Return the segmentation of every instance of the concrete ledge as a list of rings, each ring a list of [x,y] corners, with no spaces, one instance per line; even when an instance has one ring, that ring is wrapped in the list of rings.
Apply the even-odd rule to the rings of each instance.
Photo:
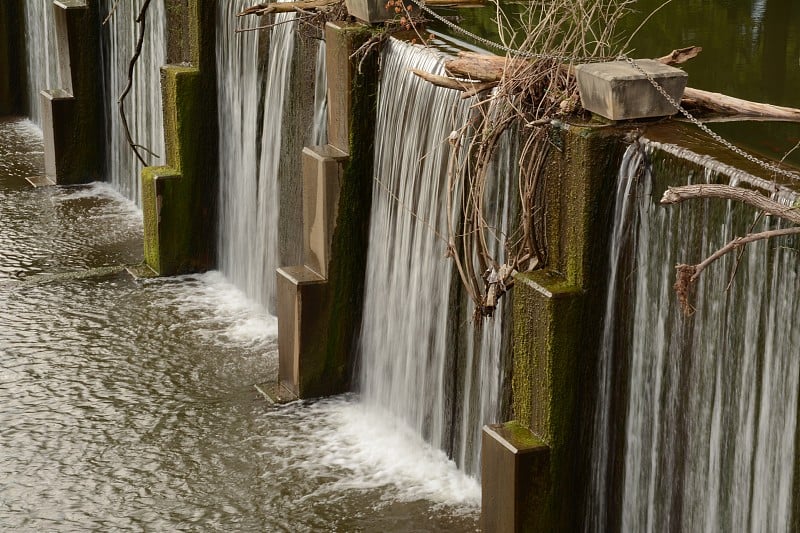
[[[485,426],[482,433],[481,467],[482,477],[482,502],[481,519],[483,531],[495,533],[535,531],[535,523],[546,525],[543,517],[546,513],[547,496],[549,492],[550,448],[522,425],[512,421],[504,424]]]
[[[575,70],[583,108],[613,120],[625,120],[674,115],[677,111],[652,85],[644,74],[625,61],[576,65]],[[637,65],[650,76],[677,102],[681,100],[688,76],[684,71],[661,63],[654,60],[642,59],[635,61]]]
[[[29,176],[25,178],[28,183],[35,188],[39,188],[53,186],[57,184],[45,175],[40,175],[38,176]]]
[[[348,159],[347,154],[330,145],[303,148],[303,257],[305,266],[312,270],[324,278],[328,278],[328,272],[333,234],[338,208],[339,193],[345,165]]]
[[[311,349],[320,333],[326,296],[326,280],[311,270],[303,266],[281,268],[277,270],[277,303],[279,326],[279,382],[298,397],[306,397],[319,386],[312,381],[319,377],[311,369],[321,366],[324,362],[317,360],[322,354]]]

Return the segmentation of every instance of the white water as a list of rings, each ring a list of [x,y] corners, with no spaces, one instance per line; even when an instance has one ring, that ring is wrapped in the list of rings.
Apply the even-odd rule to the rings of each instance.
[[[326,51],[327,47],[324,40],[320,40],[317,53],[314,101],[314,120],[312,130],[311,141],[313,146],[325,145],[327,142],[327,70]]]
[[[782,242],[749,244],[736,273],[731,290],[725,292],[736,258],[730,255],[704,271],[692,300],[697,312],[689,319],[681,314],[672,288],[675,263],[699,261],[736,236],[747,232],[754,223],[753,211],[728,202],[702,203],[666,209],[655,204],[666,183],[716,181],[721,177],[712,169],[699,174],[674,163],[643,172],[627,200],[635,205],[621,209],[614,236],[622,236],[629,227],[633,255],[620,261],[636,261],[626,280],[612,279],[615,301],[609,307],[606,327],[620,327],[621,321],[631,321],[629,337],[604,346],[605,357],[630,357],[625,418],[623,469],[619,511],[621,531],[790,531],[800,362],[796,356],[800,333],[792,322],[799,310],[797,255]],[[592,483],[594,508],[587,529],[606,530],[607,505],[600,469]],[[600,400],[607,402],[619,376],[600,368]],[[595,437],[595,462],[608,461],[617,450],[604,449]],[[601,430],[610,431],[609,421],[595,420]],[[754,229],[765,229],[767,224],[758,220]]]
[[[134,154],[128,143],[118,110],[117,101],[128,82],[128,67],[135,50],[140,27],[135,22],[144,0],[131,0],[117,3],[114,13],[102,30],[103,42],[104,93],[106,114],[107,178],[121,193],[141,207],[141,185],[140,174],[143,167]],[[140,153],[149,166],[166,165],[164,142],[160,69],[166,62],[166,18],[164,0],[155,0],[150,3],[146,16],[146,32],[141,53],[135,68],[132,88],[125,101],[125,110],[131,135],[134,142],[155,153],[158,157],[149,154],[143,149]],[[114,0],[102,0],[99,14],[103,20],[114,4]]]
[[[238,0],[218,4],[217,60],[218,78],[220,143],[220,224],[219,261],[222,272],[250,298],[268,307],[273,302],[277,260],[277,228],[279,212],[277,175],[280,152],[284,101],[294,43],[295,23],[282,23],[273,27],[270,37],[270,56],[265,79],[260,75],[257,62],[260,32],[233,33],[235,28],[243,24],[252,26],[259,23],[257,18],[236,19],[235,14],[255,2]],[[278,23],[289,20],[294,14],[281,14],[275,19]],[[258,123],[259,109],[263,109],[263,120]],[[263,83],[263,104],[259,103]]]
[[[39,94],[41,90],[60,88],[60,82],[56,57],[55,27],[53,19],[53,0],[26,0],[24,4],[25,28],[25,39],[27,46],[27,94],[29,118],[42,129],[42,114]]]
[[[365,404],[383,410],[437,448],[448,451],[468,473],[477,474],[480,428],[498,415],[500,374],[499,365],[501,318],[483,324],[484,331],[477,337],[465,318],[453,310],[456,289],[452,261],[446,258],[447,220],[447,166],[450,132],[466,123],[470,102],[461,100],[458,93],[425,84],[406,70],[411,67],[435,73],[443,71],[440,54],[392,40],[384,51],[378,109],[373,193],[361,351],[360,387]],[[457,334],[464,335],[465,354],[459,354]],[[509,193],[503,186],[492,192],[501,198]]]

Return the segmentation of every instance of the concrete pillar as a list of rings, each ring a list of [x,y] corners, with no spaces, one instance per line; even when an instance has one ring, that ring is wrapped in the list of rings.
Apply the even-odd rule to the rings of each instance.
[[[369,214],[371,209],[374,128],[377,87],[377,53],[372,53],[363,61],[360,73],[351,55],[370,35],[368,28],[358,25],[329,23],[326,29],[329,99],[329,146],[305,148],[303,155],[303,264],[278,270],[279,370],[281,383],[300,397],[324,396],[349,390],[355,344],[360,328],[365,277]]]
[[[26,78],[23,56],[25,48],[24,37],[23,7],[22,0],[5,0],[0,2],[0,115],[22,114],[25,103]]]
[[[211,0],[167,0],[168,26],[168,56],[171,61],[181,61],[180,65],[168,65],[162,68],[162,92],[166,156],[166,166],[143,168],[142,175],[145,262],[158,276],[203,271],[213,267],[215,262],[218,185],[218,137],[216,97],[215,30],[216,3]]]
[[[277,301],[279,324],[279,377],[281,384],[298,397],[307,397],[324,388],[323,382],[342,382],[348,379],[339,372],[348,366],[325,368],[325,355],[315,340],[325,326],[323,321],[330,294],[328,280],[331,249],[336,222],[341,181],[347,161],[347,155],[331,145],[303,149],[303,208],[302,241],[303,264],[299,266],[279,268],[277,274]]]
[[[547,512],[547,496],[549,492],[550,449],[544,442],[538,439],[527,429],[515,422],[485,426],[482,433],[481,470],[485,481],[482,484],[482,509],[481,524],[483,532],[507,532],[526,531],[525,526],[545,521],[544,516]]]
[[[504,484],[503,493],[514,505],[537,510],[511,522],[492,518],[505,513],[503,506],[512,504],[489,498],[484,501],[482,510],[487,531],[568,531],[580,529],[580,516],[574,510],[581,507],[584,486],[588,478],[585,448],[595,394],[596,349],[602,320],[609,217],[618,166],[622,151],[621,133],[611,128],[595,128],[572,126],[554,126],[551,135],[552,145],[558,148],[550,151],[544,172],[548,265],[546,269],[516,275],[513,292],[513,411],[517,425],[530,431],[531,437],[548,448],[547,468],[527,470],[527,482],[513,481],[501,471],[487,470],[482,473],[482,485],[493,487]],[[483,454],[496,454],[504,448],[490,444]]]
[[[102,94],[102,72],[100,66],[100,23],[96,3],[83,0],[62,0],[53,3],[57,50],[58,69],[61,87],[43,90],[40,95],[42,105],[45,154],[45,173],[48,179],[57,184],[76,184],[101,179],[104,165],[104,138]]]

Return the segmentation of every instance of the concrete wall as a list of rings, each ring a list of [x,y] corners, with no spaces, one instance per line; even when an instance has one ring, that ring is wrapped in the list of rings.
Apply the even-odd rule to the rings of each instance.
[[[24,36],[24,21],[22,0],[3,0],[0,4],[0,115],[22,114],[26,105],[25,99],[26,89],[26,77],[24,71],[24,53],[25,49]]]

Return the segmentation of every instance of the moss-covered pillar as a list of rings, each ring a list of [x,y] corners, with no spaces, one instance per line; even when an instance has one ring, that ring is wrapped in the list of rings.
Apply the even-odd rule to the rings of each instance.
[[[100,66],[100,21],[96,2],[81,0],[62,0],[53,4],[60,86],[43,90],[40,95],[42,107],[42,127],[44,135],[45,159],[45,173],[48,179],[58,184],[70,184],[85,183],[99,179],[102,175],[104,160],[104,135],[102,93],[102,74]]]
[[[514,330],[513,347],[512,408],[520,436],[527,430],[530,438],[541,442],[549,450],[547,468],[529,472],[528,485],[517,483],[507,490],[518,506],[534,509],[512,525],[507,520],[497,529],[489,528],[490,518],[504,512],[492,499],[484,500],[483,512],[488,531],[571,531],[579,527],[584,485],[587,479],[586,427],[590,426],[595,391],[596,349],[602,321],[609,220],[622,144],[619,131],[597,127],[559,126],[551,132],[551,148],[543,177],[548,256],[546,269],[517,275],[512,293]],[[484,465],[500,460],[487,456],[509,447],[484,446]],[[497,483],[498,471],[483,471],[483,484]]]
[[[148,266],[161,276],[206,270],[214,266],[216,238],[218,183],[218,137],[216,95],[215,24],[216,2],[209,0],[167,0],[168,44],[168,60],[182,63],[162,67],[162,92],[166,157],[166,166],[145,168],[142,172],[145,260]]]
[[[329,146],[304,150],[304,179],[303,212],[304,256],[302,265],[278,270],[279,372],[282,383],[300,397],[324,396],[349,390],[352,373],[354,348],[361,322],[369,220],[371,207],[373,151],[378,74],[378,53],[373,51],[368,57],[355,59],[351,56],[372,33],[364,25],[329,23],[326,28],[329,111]]]
[[[25,84],[26,78],[24,67],[23,54],[25,49],[24,36],[24,21],[22,0],[2,0],[0,4],[0,116],[22,113],[24,106]]]

